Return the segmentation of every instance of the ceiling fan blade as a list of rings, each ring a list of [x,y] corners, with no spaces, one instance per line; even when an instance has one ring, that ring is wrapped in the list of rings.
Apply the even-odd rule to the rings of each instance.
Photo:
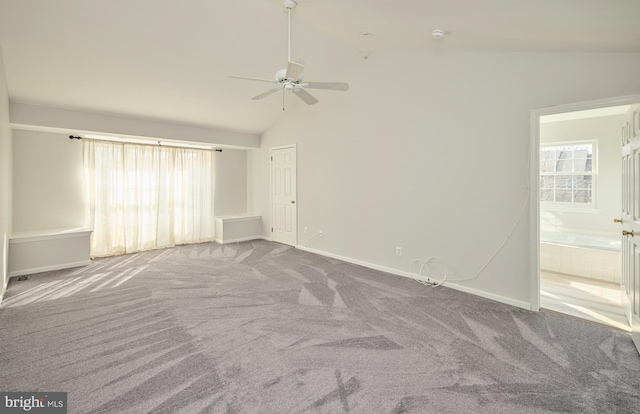
[[[315,104],[319,102],[316,98],[303,89],[294,89],[293,91],[295,95],[296,95],[306,103],[309,105],[311,105]]]
[[[264,98],[270,95],[283,89],[282,87],[278,87],[263,93],[252,98],[252,100],[259,100]]]
[[[229,76],[229,78],[235,79],[248,80],[265,82],[272,83],[278,83],[277,81],[273,80],[263,79],[250,77],[238,76]]]
[[[298,80],[301,78],[302,73],[304,69],[304,65],[296,62],[288,62],[285,78],[286,77],[287,79]]]
[[[348,83],[340,82],[304,82],[304,86],[311,89],[322,89],[340,91],[348,91],[349,87]]]

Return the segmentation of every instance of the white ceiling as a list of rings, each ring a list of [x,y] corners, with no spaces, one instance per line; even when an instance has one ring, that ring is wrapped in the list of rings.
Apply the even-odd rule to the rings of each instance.
[[[0,0],[0,41],[10,96],[13,101],[217,128],[256,133],[262,132],[282,116],[282,96],[276,93],[260,102],[249,99],[268,89],[270,85],[227,78],[231,74],[271,79],[276,70],[287,66],[286,10],[279,0]],[[292,13],[292,57],[306,60],[305,79],[315,81],[350,81],[339,77],[343,67],[364,54],[391,51],[440,52],[444,51],[541,52],[640,52],[640,0],[374,0],[299,0],[299,5]],[[332,91],[313,91],[321,105],[330,105]],[[438,42],[430,37],[433,29],[445,29],[451,34]],[[288,96],[286,107],[294,108],[301,103]],[[360,31],[370,31],[372,36],[361,36]]]

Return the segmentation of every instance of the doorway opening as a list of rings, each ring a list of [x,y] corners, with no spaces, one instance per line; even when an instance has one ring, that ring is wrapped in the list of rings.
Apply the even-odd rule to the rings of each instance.
[[[625,114],[629,108],[628,97],[560,106],[532,111],[532,178],[537,182],[532,187],[532,200],[536,200],[535,249],[536,253],[535,294],[538,308],[565,314],[626,331],[631,331],[621,303],[620,284],[622,261],[619,224],[613,222],[620,215],[622,194],[622,169],[620,159],[620,130]]]

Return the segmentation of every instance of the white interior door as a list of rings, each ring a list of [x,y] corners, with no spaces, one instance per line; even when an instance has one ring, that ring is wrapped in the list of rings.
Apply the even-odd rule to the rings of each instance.
[[[623,307],[632,329],[632,339],[640,353],[640,97],[630,108],[625,117],[622,127],[622,226],[622,256],[623,260],[622,267],[621,290]]]
[[[288,147],[284,148],[276,148],[271,150],[271,172],[272,194],[272,238],[274,241],[294,246],[297,244],[297,216],[296,183],[296,147]]]

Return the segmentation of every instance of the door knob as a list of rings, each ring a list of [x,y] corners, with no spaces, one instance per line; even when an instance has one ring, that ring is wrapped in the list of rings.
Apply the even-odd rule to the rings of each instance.
[[[634,232],[633,230],[629,231],[623,230],[622,233],[623,236],[629,236],[634,237]]]
[[[615,222],[613,223],[622,223],[623,221],[624,220],[615,218],[613,221]]]
[[[293,200],[292,199],[291,204],[295,204],[295,201]]]

